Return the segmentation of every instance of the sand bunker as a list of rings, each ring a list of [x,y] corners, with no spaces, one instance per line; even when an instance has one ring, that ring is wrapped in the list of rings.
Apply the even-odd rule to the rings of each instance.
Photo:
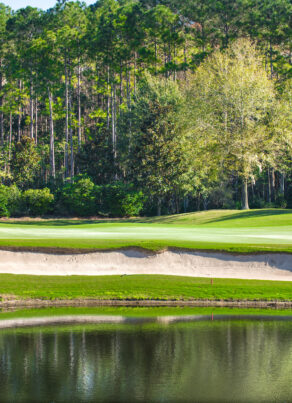
[[[156,274],[201,277],[228,278],[274,280],[292,281],[292,254],[278,253],[273,253],[249,255],[231,254],[219,252],[179,251],[166,251],[155,254],[133,249],[114,251],[106,251],[78,254],[61,254],[29,252],[0,251],[0,273],[40,275],[120,275],[147,274]]]

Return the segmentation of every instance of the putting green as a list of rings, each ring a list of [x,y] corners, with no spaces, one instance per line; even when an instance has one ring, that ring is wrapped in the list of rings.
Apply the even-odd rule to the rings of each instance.
[[[0,224],[0,245],[7,246],[32,246],[82,248],[108,248],[128,246],[140,246],[152,249],[159,249],[165,246],[195,248],[222,249],[237,251],[262,251],[271,250],[292,252],[292,211],[279,209],[245,211],[219,210],[153,218],[120,220],[68,220],[24,221],[6,222]]]

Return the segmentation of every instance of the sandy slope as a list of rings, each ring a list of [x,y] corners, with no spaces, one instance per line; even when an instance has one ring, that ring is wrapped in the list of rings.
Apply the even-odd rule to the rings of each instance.
[[[0,251],[0,273],[43,275],[107,275],[156,274],[203,277],[277,280],[292,281],[292,254],[270,254],[238,255],[216,252],[182,251],[166,251],[156,254],[152,254],[133,249],[116,251],[105,251],[82,254],[61,254],[25,252]]]

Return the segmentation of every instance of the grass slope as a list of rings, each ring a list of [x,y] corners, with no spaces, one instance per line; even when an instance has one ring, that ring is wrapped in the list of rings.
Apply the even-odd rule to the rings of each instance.
[[[27,220],[1,221],[0,226],[0,246],[39,248],[106,249],[134,246],[154,250],[158,250],[168,247],[221,250],[236,252],[279,251],[292,253],[292,210],[274,209],[244,211],[232,210],[217,210],[151,218],[84,220]]]
[[[190,300],[195,299],[222,300],[292,300],[292,282],[227,279],[214,279],[212,286],[210,279],[155,275],[111,276],[95,276],[91,277],[83,276],[37,276],[0,274],[0,294],[3,300],[8,296],[13,296],[17,299],[80,299],[85,298],[126,300],[124,299],[146,300],[150,299],[157,300]]]

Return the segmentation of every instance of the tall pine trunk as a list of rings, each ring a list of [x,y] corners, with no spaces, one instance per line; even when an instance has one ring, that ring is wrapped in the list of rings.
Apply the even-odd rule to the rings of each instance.
[[[107,129],[111,128],[110,127],[110,106],[111,102],[110,89],[110,73],[109,66],[107,66]]]
[[[20,142],[21,138],[21,108],[20,108],[18,113],[17,126],[17,141]]]
[[[30,86],[30,138],[33,139],[34,137],[34,110],[33,93],[33,84],[32,77],[32,73],[31,71]]]
[[[78,77],[77,92],[77,96],[78,120],[78,151],[80,150],[81,144],[81,72],[80,61],[79,59],[78,66]]]
[[[112,147],[114,159],[116,159],[116,118],[116,87],[114,83],[113,82],[112,89],[112,97],[111,95],[112,101],[112,106],[111,110],[112,114]]]
[[[18,120],[17,137],[17,141],[20,142],[21,138],[21,124],[22,110],[21,99],[19,96],[19,103],[18,116]],[[22,86],[22,82],[23,81],[19,80],[19,88],[21,94]]]
[[[10,171],[11,152],[12,140],[12,112],[10,112],[9,119],[9,136],[8,153],[8,171]]]
[[[247,179],[244,178],[242,181],[242,196],[241,194],[242,202],[242,210],[247,210],[249,209],[248,196],[248,186]]]
[[[271,183],[271,179],[270,170],[268,167],[268,176],[267,174],[268,184],[267,182],[268,186],[268,203],[271,203],[272,199],[272,194]]]
[[[158,197],[157,202],[157,216],[161,216],[161,206],[162,202],[161,197]]]
[[[271,191],[271,201],[275,201],[275,172],[274,168],[272,168],[270,173]]]
[[[69,177],[69,161],[68,154],[69,134],[69,98],[68,77],[68,67],[67,56],[65,59],[65,107],[66,111],[65,124],[65,146],[64,155],[65,175],[65,179]]]
[[[38,142],[38,102],[36,98],[35,103],[35,143],[37,146]]]
[[[280,194],[284,195],[285,191],[285,175],[286,174],[282,173],[280,175]]]
[[[70,174],[71,182],[73,182],[74,172],[74,154],[73,135],[73,131],[72,112],[72,97],[71,78],[71,74],[69,71],[69,98],[68,96],[69,102],[69,130],[70,150]]]
[[[50,141],[50,174],[51,178],[55,179],[56,174],[55,167],[55,161],[54,142],[54,128],[53,109],[53,98],[51,90],[48,88],[49,109],[50,114],[49,117],[49,121]]]

